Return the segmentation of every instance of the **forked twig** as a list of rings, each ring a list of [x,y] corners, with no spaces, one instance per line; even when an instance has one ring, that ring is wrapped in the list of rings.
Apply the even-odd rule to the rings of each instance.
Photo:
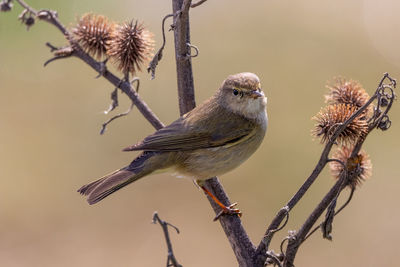
[[[152,221],[154,224],[159,223],[163,230],[164,236],[166,241],[168,252],[167,263],[167,267],[171,266],[176,267],[183,267],[178,262],[173,252],[172,244],[170,238],[169,234],[168,227],[169,226],[175,229],[178,234],[180,233],[178,228],[175,226],[167,222],[160,219],[157,212],[154,212]]]
[[[352,187],[348,198],[344,204],[335,212],[335,216],[339,214],[350,202],[351,201],[354,194],[355,189],[353,188]],[[302,242],[306,241],[309,237],[315,233],[321,227],[323,223],[321,223],[321,224],[317,226],[312,230],[307,235]]]
[[[128,110],[124,112],[118,114],[114,116],[101,125],[103,126],[102,127],[100,133],[101,135],[104,134],[105,130],[109,123],[118,118],[128,115],[132,110],[135,105],[136,104],[132,101],[130,106]],[[118,94],[117,96],[118,91],[118,87],[112,92],[111,96],[112,102],[110,105],[109,109],[104,112],[107,114],[118,106]],[[140,84],[140,81],[138,77],[136,77],[129,83],[132,84],[135,82],[137,83],[136,88],[136,93],[138,93]],[[132,88],[134,88],[133,85]]]

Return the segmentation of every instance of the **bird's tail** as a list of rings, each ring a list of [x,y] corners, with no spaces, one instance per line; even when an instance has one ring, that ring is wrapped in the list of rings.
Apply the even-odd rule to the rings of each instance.
[[[155,155],[155,152],[144,152],[131,163],[130,165],[115,171],[95,181],[81,187],[78,191],[81,194],[87,196],[87,202],[92,205],[98,202],[113,193],[133,182],[152,172],[146,168],[146,161],[150,158]]]

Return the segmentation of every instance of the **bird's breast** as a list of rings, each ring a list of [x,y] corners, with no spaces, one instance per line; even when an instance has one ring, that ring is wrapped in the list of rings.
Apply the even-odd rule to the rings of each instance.
[[[214,176],[221,175],[234,169],[250,157],[257,149],[260,145],[264,137],[266,130],[266,120],[265,123],[256,127],[254,131],[247,136],[234,143],[218,147],[199,149],[187,152],[186,160],[176,169],[184,175],[189,175],[198,179],[207,179]]]

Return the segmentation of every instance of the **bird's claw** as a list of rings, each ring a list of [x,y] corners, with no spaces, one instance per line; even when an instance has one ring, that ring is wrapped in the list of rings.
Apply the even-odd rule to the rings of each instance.
[[[228,206],[225,206],[216,216],[213,220],[213,221],[217,221],[222,215],[238,215],[240,217],[242,216],[242,212],[239,209],[235,208],[234,208],[237,204],[238,203],[234,203]]]

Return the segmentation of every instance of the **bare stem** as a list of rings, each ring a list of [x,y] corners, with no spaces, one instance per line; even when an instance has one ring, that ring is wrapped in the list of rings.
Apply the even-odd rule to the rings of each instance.
[[[290,267],[294,266],[293,262],[296,255],[298,249],[300,245],[310,230],[317,220],[332,201],[340,192],[344,187],[344,183],[346,178],[344,174],[341,177],[331,189],[323,199],[320,204],[316,207],[307,219],[296,235],[289,239],[288,246],[285,255],[286,255],[283,266]],[[342,173],[345,174],[345,172]]]
[[[334,215],[336,216],[337,215],[349,204],[352,199],[355,190],[353,187],[350,192],[349,196],[345,203],[336,211]],[[303,242],[306,240],[320,228],[323,224],[322,222],[321,224],[317,226],[311,231],[310,231],[304,239]]]
[[[174,26],[175,52],[177,75],[179,106],[181,114],[182,115],[193,109],[196,106],[195,101],[194,85],[192,67],[190,52],[190,37],[189,14],[190,0],[173,0]]]
[[[194,8],[201,5],[202,4],[208,0],[199,0],[198,2],[191,4],[191,8]]]
[[[168,227],[169,226],[175,229],[179,235],[179,229],[171,224],[167,222],[160,219],[157,212],[154,212],[153,217],[153,223],[155,224],[158,222],[162,228],[166,242],[168,251],[167,263],[167,267],[171,266],[176,267],[183,267],[178,262],[174,254],[169,234]]]

